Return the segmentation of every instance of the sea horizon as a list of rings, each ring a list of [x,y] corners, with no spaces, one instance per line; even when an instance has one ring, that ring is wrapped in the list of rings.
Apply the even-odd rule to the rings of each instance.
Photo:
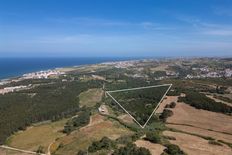
[[[63,58],[59,57],[42,57],[38,58],[34,57],[4,57],[6,58],[0,57],[0,80],[5,80],[22,76],[23,74],[45,70],[60,68],[71,67],[85,65],[97,64],[100,63],[109,62],[124,61],[131,60],[146,59],[144,58],[140,58],[120,57],[76,57],[72,58],[68,57]]]

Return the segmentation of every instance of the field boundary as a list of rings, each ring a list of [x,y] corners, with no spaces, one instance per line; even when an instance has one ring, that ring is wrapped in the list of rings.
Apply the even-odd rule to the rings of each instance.
[[[161,85],[155,85],[151,86],[139,87],[126,89],[122,89],[110,91],[106,91],[106,94],[110,97],[111,97],[113,101],[117,103],[129,116],[142,128],[144,128],[147,124],[155,112],[158,108],[164,98],[170,89],[172,85],[173,84],[163,84]],[[158,87],[162,87],[163,86],[169,86],[168,88],[158,103],[156,107],[155,107],[153,111],[146,122],[145,123],[144,125],[141,125],[127,110],[113,97],[110,93],[118,92],[131,91],[135,90],[146,89]]]
[[[19,149],[12,147],[7,146],[5,145],[1,145],[0,148],[11,150],[20,152],[25,153],[31,154],[42,155],[47,155],[43,153],[39,153],[31,151]]]

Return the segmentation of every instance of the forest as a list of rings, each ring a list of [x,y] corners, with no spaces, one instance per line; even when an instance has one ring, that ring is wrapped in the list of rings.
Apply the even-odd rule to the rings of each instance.
[[[0,95],[0,127],[0,144],[3,144],[7,137],[13,133],[19,130],[24,130],[28,126],[34,123],[43,121],[50,120],[54,121],[65,117],[69,117],[76,114],[79,110],[79,100],[77,96],[83,91],[85,91],[90,88],[97,88],[101,87],[101,83],[97,80],[85,82],[75,81],[61,82],[61,80],[54,80],[56,81],[48,84],[41,84],[31,89],[18,92],[9,93],[4,95]]]
[[[207,97],[205,96],[207,95],[198,92],[189,90],[190,91],[185,91],[186,96],[184,97],[179,97],[178,101],[180,102],[184,102],[198,109],[208,110],[209,111],[218,112],[230,115],[232,112],[232,107],[227,105],[220,102],[215,102],[214,100]]]
[[[119,92],[112,92],[111,95],[128,111],[142,126],[146,122],[151,114],[160,101],[167,90],[169,86],[160,86],[162,87],[146,88],[147,89],[134,90]],[[113,102],[115,101],[111,101],[111,105],[112,105],[116,108],[121,108],[116,104]]]

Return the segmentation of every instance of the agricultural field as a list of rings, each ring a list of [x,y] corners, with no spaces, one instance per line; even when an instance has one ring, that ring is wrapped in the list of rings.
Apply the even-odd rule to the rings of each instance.
[[[175,140],[171,140],[171,143],[178,145],[182,149],[188,154],[191,155],[201,154],[208,155],[217,155],[221,154],[226,155],[231,155],[232,153],[232,152],[231,148],[225,145],[223,145],[209,144],[208,140],[203,139],[199,137],[183,133],[167,131],[165,131],[164,134],[166,136],[170,136],[175,137]]]
[[[49,122],[39,125],[29,127],[24,131],[20,131],[9,137],[6,143],[8,145],[12,147],[13,147],[25,150],[36,151],[40,146],[43,147],[44,152],[47,152],[47,150],[50,144],[58,138],[63,136],[66,135],[62,133],[62,130],[64,126],[67,121],[67,119],[62,119],[62,120],[55,122]]]

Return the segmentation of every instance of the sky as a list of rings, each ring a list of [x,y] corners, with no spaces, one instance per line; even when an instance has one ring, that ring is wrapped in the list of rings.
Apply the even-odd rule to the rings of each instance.
[[[211,56],[232,56],[232,0],[0,0],[0,57],[150,57]]]

